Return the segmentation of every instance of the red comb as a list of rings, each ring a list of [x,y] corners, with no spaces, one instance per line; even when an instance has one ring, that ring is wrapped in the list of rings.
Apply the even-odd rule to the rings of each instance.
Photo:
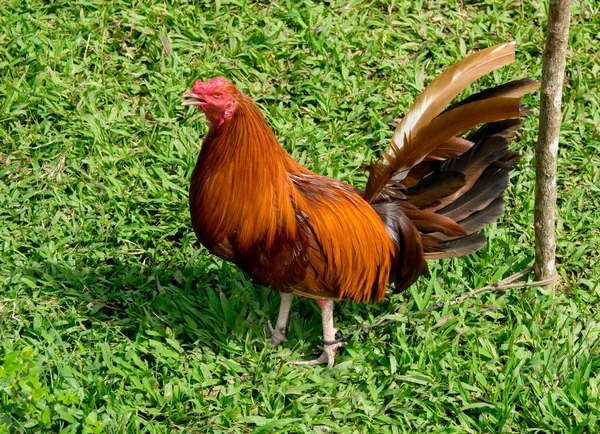
[[[198,80],[195,81],[192,89],[195,94],[201,94],[208,93],[215,90],[215,89],[230,85],[230,83],[223,77],[219,76],[205,82]]]

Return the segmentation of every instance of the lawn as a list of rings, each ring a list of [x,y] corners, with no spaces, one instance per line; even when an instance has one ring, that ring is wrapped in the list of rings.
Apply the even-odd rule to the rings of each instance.
[[[398,322],[349,341],[333,369],[297,367],[286,362],[313,358],[321,341],[321,319],[316,303],[302,298],[294,300],[287,343],[273,351],[265,342],[268,321],[276,318],[280,296],[251,282],[239,269],[210,255],[196,242],[189,219],[186,189],[208,124],[197,109],[181,106],[181,95],[195,79],[225,75],[257,101],[286,150],[308,168],[361,186],[367,181],[362,167],[387,146],[393,129],[387,124],[400,116],[435,75],[473,50],[512,40],[517,42],[517,62],[483,79],[468,91],[514,78],[540,78],[547,2],[483,1],[434,2],[412,1],[249,2],[245,1],[162,2],[1,0],[0,31],[0,433],[391,432],[395,433],[552,432],[600,432],[600,252],[600,116],[599,1],[575,1],[565,84],[563,132],[559,150],[558,259],[560,279],[554,291],[535,287],[483,294],[443,310],[409,319],[406,314],[456,297],[528,267],[533,262],[534,157],[540,92],[525,98],[534,111],[514,145],[524,156],[513,173],[504,217],[485,231],[490,239],[483,251],[465,258],[431,263],[431,272],[405,293],[392,295],[377,306],[338,302],[335,320],[343,332],[395,310]]]

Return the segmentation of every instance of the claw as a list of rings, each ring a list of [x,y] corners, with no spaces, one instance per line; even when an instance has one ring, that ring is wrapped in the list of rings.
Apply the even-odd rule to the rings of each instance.
[[[277,322],[274,328],[269,320],[268,327],[271,334],[271,338],[267,340],[273,348],[283,343],[288,341],[285,333],[289,316],[289,313],[293,298],[294,297],[292,293],[285,293],[281,292],[281,303]]]
[[[271,338],[267,340],[270,344],[272,347],[276,347],[282,343],[287,342],[287,337],[284,335],[282,330],[274,328],[269,320],[268,325],[268,327],[271,334]]]
[[[316,359],[308,361],[304,361],[294,362],[295,365],[315,366],[321,364],[326,364],[330,368],[334,366],[335,362],[335,358],[337,351],[339,347],[343,346],[342,343],[337,343],[333,344],[324,346],[323,353]]]

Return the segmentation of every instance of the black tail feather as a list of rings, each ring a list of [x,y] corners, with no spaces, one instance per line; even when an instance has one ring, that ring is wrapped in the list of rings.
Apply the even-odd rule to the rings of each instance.
[[[484,209],[472,214],[465,219],[460,221],[459,223],[463,228],[467,234],[472,234],[497,221],[503,213],[505,209],[505,205],[503,197],[498,197],[493,201]]]
[[[460,221],[465,219],[474,213],[482,210],[488,206],[492,201],[501,196],[508,186],[509,179],[506,170],[499,168],[487,168],[478,179],[472,188],[451,204],[438,211],[438,213],[456,221]]]
[[[478,92],[450,106],[442,112],[442,114],[461,106],[474,102],[501,96],[507,97],[516,92],[520,95],[527,93],[531,90],[535,89],[540,85],[537,81],[529,79],[522,79],[509,82],[490,88]]]
[[[525,120],[521,119],[509,119],[485,124],[478,129],[469,134],[466,138],[471,141],[478,142],[482,140],[486,137],[497,135],[509,139],[513,138],[518,130],[523,124]],[[521,110],[521,111],[523,115],[523,110]]]
[[[425,178],[415,186],[410,188],[406,189],[406,194],[407,200],[412,206],[420,207],[434,203],[456,192],[466,184],[465,174],[456,171],[445,171],[431,174]]]
[[[485,168],[494,162],[502,159],[508,150],[508,140],[498,135],[493,135],[478,142],[468,151],[456,159],[451,159],[444,162],[439,170],[442,172],[447,171],[460,172],[465,174],[478,172]]]

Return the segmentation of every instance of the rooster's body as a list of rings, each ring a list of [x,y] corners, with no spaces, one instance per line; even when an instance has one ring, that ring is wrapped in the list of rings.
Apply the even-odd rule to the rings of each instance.
[[[518,159],[518,154],[508,149],[508,140],[521,124],[520,97],[538,86],[536,82],[521,80],[476,94],[442,112],[447,103],[477,78],[513,60],[514,44],[506,44],[478,52],[448,69],[425,90],[396,129],[391,145],[381,162],[372,166],[366,190],[362,192],[347,184],[314,173],[302,167],[286,153],[254,103],[233,85],[220,77],[206,82],[196,81],[185,104],[198,105],[206,113],[211,125],[192,176],[190,191],[190,207],[193,227],[201,243],[217,256],[236,264],[258,282],[281,291],[282,303],[276,327],[272,328],[272,344],[284,342],[290,304],[294,294],[316,299],[323,311],[324,340],[333,341],[335,333],[332,317],[333,300],[349,299],[361,302],[378,302],[384,297],[388,281],[394,283],[397,290],[404,290],[428,269],[425,260],[461,256],[476,251],[485,244],[485,236],[477,231],[498,218],[504,210],[502,194],[508,185],[508,171]],[[311,363],[333,363],[338,344],[326,345],[323,355]],[[463,138],[459,137],[481,123],[485,126]]]
[[[382,220],[352,187],[339,181],[312,173],[295,162],[280,146],[270,128],[254,104],[244,95],[240,95],[240,102],[235,116],[220,128],[210,132],[204,142],[197,165],[193,173],[190,194],[192,223],[199,239],[211,252],[238,265],[259,282],[285,292],[293,292],[310,297],[331,299],[348,298],[360,301],[381,300],[387,284],[394,247]],[[234,195],[224,188],[227,184],[236,186]]]

